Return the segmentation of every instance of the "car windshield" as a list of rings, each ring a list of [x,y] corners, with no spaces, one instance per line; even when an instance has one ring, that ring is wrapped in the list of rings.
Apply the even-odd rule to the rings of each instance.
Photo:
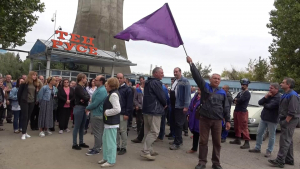
[[[258,93],[250,91],[251,95],[251,100],[250,98],[249,105],[247,106],[252,106],[256,107],[260,106],[258,103],[258,101],[264,97],[267,93],[268,92],[263,93],[262,91],[262,93]],[[238,93],[234,93],[233,96],[234,99],[236,97]]]

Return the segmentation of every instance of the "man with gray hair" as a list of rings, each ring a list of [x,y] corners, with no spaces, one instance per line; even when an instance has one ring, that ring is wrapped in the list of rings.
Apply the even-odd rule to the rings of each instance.
[[[280,100],[279,88],[279,84],[277,83],[271,83],[269,89],[269,91],[263,98],[258,101],[258,104],[263,106],[264,107],[261,113],[261,120],[259,125],[258,128],[256,139],[256,145],[254,149],[249,150],[249,152],[258,153],[262,152],[261,151],[261,147],[263,139],[264,132],[268,127],[269,133],[269,140],[268,147],[266,151],[265,157],[270,157],[273,150],[276,137],[276,130],[278,122],[278,112]]]
[[[281,132],[279,144],[279,150],[277,156],[277,158],[273,160],[267,160],[276,167],[283,168],[285,164],[292,165],[294,165],[293,148],[293,137],[294,131],[298,123],[300,115],[299,110],[299,98],[298,94],[292,89],[295,87],[295,81],[291,78],[285,78],[280,85],[282,86],[280,87],[284,90],[284,94],[281,97],[279,108],[279,123],[281,127]]]
[[[164,110],[167,106],[167,104],[164,91],[163,90],[161,81],[164,76],[163,69],[158,67],[157,67],[153,69],[152,73],[152,77],[149,77],[145,83],[144,92],[143,102],[143,106],[142,110],[144,119],[144,131],[145,137],[144,146],[142,152],[140,156],[145,158],[149,160],[155,160],[155,156],[159,154],[153,151],[152,145],[157,138],[159,134],[160,130],[161,119],[162,115],[166,112]]]
[[[200,137],[199,146],[199,160],[198,164],[194,169],[202,169],[206,168],[208,149],[208,144],[210,131],[211,131],[213,147],[213,151],[211,160],[213,164],[212,167],[214,169],[222,169],[220,162],[221,141],[222,123],[223,118],[226,124],[226,130],[230,130],[230,107],[226,96],[226,92],[222,89],[218,88],[220,84],[221,78],[219,74],[213,74],[210,79],[209,78],[210,83],[205,82],[199,71],[193,63],[192,59],[187,55],[187,62],[190,66],[191,73],[193,78],[197,84],[201,92],[201,106],[197,109],[196,118],[198,118],[200,123],[199,130]]]

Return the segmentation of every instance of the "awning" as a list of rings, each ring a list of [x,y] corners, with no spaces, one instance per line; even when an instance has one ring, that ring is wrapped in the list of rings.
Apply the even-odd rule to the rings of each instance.
[[[26,57],[38,60],[46,60],[46,53],[48,55],[47,56],[51,56],[51,61],[65,63],[72,63],[90,65],[104,67],[112,66],[113,65],[116,67],[132,66],[136,66],[138,64],[133,63],[122,56],[116,56],[115,52],[101,50],[97,49],[97,55],[91,55],[87,53],[89,52],[83,53],[77,52],[74,46],[70,51],[68,51],[64,50],[64,48],[60,46],[57,48],[52,48],[52,41],[49,41],[38,39],[30,51],[29,56]]]

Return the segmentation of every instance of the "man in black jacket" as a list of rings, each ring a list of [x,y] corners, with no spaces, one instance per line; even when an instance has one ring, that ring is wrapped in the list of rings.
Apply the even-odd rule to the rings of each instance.
[[[214,73],[210,79],[210,83],[205,82],[205,81],[198,70],[193,63],[191,58],[188,55],[187,60],[188,64],[189,63],[192,76],[195,81],[200,89],[201,93],[201,104],[199,112],[198,110],[200,122],[199,131],[200,135],[199,150],[199,162],[195,169],[202,169],[206,168],[208,148],[209,133],[211,132],[213,145],[212,162],[213,163],[212,168],[215,169],[222,169],[220,162],[221,141],[222,121],[224,119],[226,123],[226,130],[230,130],[230,113],[229,109],[230,109],[228,101],[226,96],[226,92],[222,89],[218,89],[221,79],[220,75]]]
[[[271,83],[269,88],[269,92],[261,99],[259,100],[258,104],[264,106],[264,108],[261,113],[261,120],[258,129],[256,139],[256,145],[254,149],[249,150],[249,152],[258,153],[262,152],[261,151],[261,146],[262,144],[264,131],[268,128],[269,134],[269,139],[268,148],[267,148],[265,157],[270,157],[273,150],[274,145],[276,137],[276,130],[278,122],[278,112],[280,100],[280,95],[278,91],[279,89],[279,84],[277,83]]]
[[[154,153],[152,146],[154,142],[157,138],[159,134],[160,130],[161,118],[164,113],[164,110],[167,106],[167,104],[164,91],[163,91],[161,79],[162,79],[164,75],[163,73],[163,69],[159,67],[157,67],[153,69],[152,74],[153,77],[149,77],[145,84],[143,102],[143,107],[142,112],[143,110],[144,123],[145,139],[144,146],[142,151],[141,156],[149,160],[155,160],[155,156],[159,154],[155,152]]]
[[[117,150],[119,151],[118,155],[122,155],[126,153],[127,139],[127,127],[128,119],[133,110],[133,93],[131,88],[126,85],[124,76],[122,73],[118,73],[117,76],[118,79],[120,84],[118,91],[121,97],[121,103],[120,124],[118,129],[117,140]],[[122,144],[120,143],[120,139],[122,139]],[[121,138],[120,136],[121,134]]]
[[[246,149],[250,148],[250,144],[249,143],[250,137],[248,127],[248,109],[247,111],[248,104],[250,100],[251,96],[250,92],[248,90],[248,86],[250,83],[251,82],[247,79],[245,78],[240,80],[242,91],[238,93],[233,102],[236,104],[234,112],[234,127],[236,139],[232,141],[230,141],[230,144],[234,144],[241,145],[241,135],[243,132],[243,138],[245,141],[244,145],[239,147],[242,149]]]

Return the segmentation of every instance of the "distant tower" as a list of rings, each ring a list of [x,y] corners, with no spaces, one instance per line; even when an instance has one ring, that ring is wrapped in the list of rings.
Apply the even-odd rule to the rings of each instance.
[[[78,0],[78,7],[76,19],[73,31],[73,33],[78,34],[82,36],[95,37],[94,44],[98,49],[112,51],[113,44],[117,45],[116,51],[119,51],[122,56],[128,58],[126,50],[125,41],[115,39],[112,37],[123,30],[123,6],[124,0]],[[131,73],[129,65],[128,67],[115,68],[115,73],[121,72],[125,74]],[[103,68],[95,67],[90,65],[90,71],[103,71]],[[111,66],[109,67],[105,67],[104,70],[105,73],[111,73]]]

